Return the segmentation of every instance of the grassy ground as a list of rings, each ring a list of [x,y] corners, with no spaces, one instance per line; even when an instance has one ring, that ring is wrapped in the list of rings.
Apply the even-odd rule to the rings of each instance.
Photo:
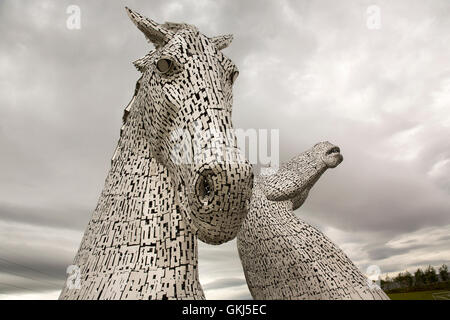
[[[447,290],[433,290],[431,291],[423,291],[404,293],[398,293],[388,294],[389,298],[393,300],[434,300],[432,293],[437,293],[450,292]],[[449,294],[447,299],[450,299],[450,294]]]

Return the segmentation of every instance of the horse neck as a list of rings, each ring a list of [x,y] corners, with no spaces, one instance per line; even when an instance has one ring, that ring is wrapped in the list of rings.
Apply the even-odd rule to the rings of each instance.
[[[176,200],[176,192],[170,175],[165,166],[150,156],[150,148],[138,109],[133,107],[133,99],[126,111],[119,141],[111,163],[111,167],[97,206],[83,238],[81,246],[74,263],[80,267],[82,278],[87,277],[78,294],[61,294],[62,298],[69,297],[110,299],[148,299],[181,298],[203,298],[203,293],[198,278],[198,258],[196,237],[186,225]],[[122,288],[116,283],[123,283]]]

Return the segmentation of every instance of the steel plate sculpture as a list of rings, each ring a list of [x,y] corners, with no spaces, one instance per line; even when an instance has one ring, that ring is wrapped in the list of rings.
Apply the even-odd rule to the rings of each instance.
[[[376,285],[369,281],[340,249],[320,231],[295,216],[293,212],[303,204],[313,186],[327,169],[336,167],[342,162],[343,158],[338,147],[328,142],[322,142],[289,161],[274,173],[257,177],[254,184],[250,210],[238,235],[238,250],[250,292],[255,299],[348,299],[371,300],[388,299],[387,295]]]
[[[125,110],[118,143],[104,187],[73,262],[77,277],[76,281],[70,276],[60,295],[60,299],[205,299],[198,275],[198,239],[209,244],[221,244],[238,236],[238,249],[249,288],[255,299],[387,299],[381,289],[371,287],[367,280],[343,252],[319,231],[294,216],[292,212],[303,204],[311,188],[327,168],[336,167],[342,160],[339,149],[328,143],[320,143],[283,166],[274,175],[258,177],[253,187],[253,168],[238,149],[231,121],[233,83],[238,75],[237,66],[220,51],[231,44],[232,36],[206,37],[194,26],[182,23],[157,23],[127,8],[129,18],[156,48],[133,64],[143,75],[137,82],[133,98]],[[220,140],[214,140],[212,132],[220,133]]]
[[[119,142],[100,199],[86,230],[74,262],[80,272],[80,288],[65,284],[60,299],[203,299],[204,295],[198,277],[197,237],[208,244],[218,244],[234,239],[246,215],[251,193],[253,174],[251,165],[241,158],[234,136],[227,134],[219,145],[208,139],[201,139],[210,131],[226,132],[231,130],[232,86],[238,74],[236,66],[220,50],[231,44],[232,36],[208,38],[191,25],[170,23],[159,24],[127,8],[130,18],[156,48],[134,64],[142,73],[131,102],[125,110]],[[193,141],[200,152],[182,152],[191,150]],[[179,134],[180,128],[187,134]]]

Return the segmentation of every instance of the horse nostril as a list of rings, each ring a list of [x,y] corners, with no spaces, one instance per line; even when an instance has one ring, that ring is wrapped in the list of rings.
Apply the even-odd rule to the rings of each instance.
[[[211,191],[211,187],[208,181],[208,180],[205,179],[203,185],[203,192],[205,196],[209,196],[209,195]]]
[[[196,194],[198,198],[201,203],[206,204],[211,200],[214,193],[213,186],[213,182],[209,173],[203,173],[198,177],[197,182],[195,188]]]

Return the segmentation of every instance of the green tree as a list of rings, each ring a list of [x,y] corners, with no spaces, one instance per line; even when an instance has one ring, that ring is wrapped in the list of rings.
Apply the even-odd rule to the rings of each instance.
[[[410,272],[406,271],[403,275],[405,286],[410,287],[412,287],[414,282],[414,278],[413,276]]]
[[[424,271],[423,273],[422,269],[418,268],[416,272],[414,274],[415,286],[419,286],[424,284],[425,282]]]
[[[433,267],[429,265],[424,272],[424,275],[425,283],[429,284],[432,283],[438,282],[438,278],[436,272],[436,271]]]
[[[380,284],[381,288],[385,290],[389,290],[391,287],[392,281],[388,274],[385,279],[381,279]]]
[[[449,277],[448,268],[446,264],[443,264],[439,269],[439,274],[440,276],[442,281],[448,281],[449,279]]]
[[[401,272],[399,273],[393,278],[393,282],[397,283],[401,285],[402,281],[402,274]]]
[[[404,288],[407,287],[411,287],[413,284],[414,280],[412,274],[407,271],[403,272],[405,273],[400,273],[394,278],[394,282],[396,282],[399,286]]]

